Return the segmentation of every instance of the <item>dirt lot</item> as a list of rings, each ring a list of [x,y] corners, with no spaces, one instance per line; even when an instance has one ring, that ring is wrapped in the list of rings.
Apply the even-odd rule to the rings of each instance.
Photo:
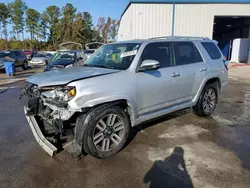
[[[19,99],[19,89],[15,87],[21,85],[23,81],[16,81],[9,90],[0,96],[0,166],[0,188],[6,188],[23,187],[27,188],[32,187],[87,187],[120,187],[136,188],[145,187],[159,188],[172,187],[191,187],[204,188],[223,187],[227,188],[232,187],[238,188],[249,187],[250,180],[250,85],[245,78],[242,83],[242,71],[247,73],[246,68],[237,68],[230,70],[230,81],[228,91],[223,97],[214,115],[208,118],[200,118],[191,113],[189,109],[169,115],[156,121],[139,126],[133,131],[135,138],[131,137],[131,141],[126,148],[117,155],[105,160],[98,160],[89,156],[83,157],[80,161],[72,160],[71,156],[65,151],[52,158],[39,147],[34,138],[23,114],[23,107]],[[0,85],[0,92],[5,86],[3,81]]]

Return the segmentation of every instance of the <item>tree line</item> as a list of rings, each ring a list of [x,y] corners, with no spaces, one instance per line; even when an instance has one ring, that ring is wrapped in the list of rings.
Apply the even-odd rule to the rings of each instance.
[[[119,21],[108,17],[109,18],[100,17],[96,26],[93,25],[93,20],[91,14],[87,12],[82,12],[78,10],[72,4],[68,3],[63,7],[61,9],[55,5],[52,5],[48,7],[41,13],[34,9],[27,7],[26,3],[22,0],[15,0],[8,4],[0,3],[0,50],[13,49],[28,49],[35,48],[39,50],[56,50],[59,44],[63,42],[72,41],[80,43],[84,45],[90,42],[103,42],[105,43],[115,41],[119,25]],[[25,38],[24,32],[29,33],[29,38]]]

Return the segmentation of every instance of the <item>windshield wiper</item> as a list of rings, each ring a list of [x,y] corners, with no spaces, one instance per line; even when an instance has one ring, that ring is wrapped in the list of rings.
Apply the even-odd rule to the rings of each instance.
[[[104,65],[100,65],[96,64],[97,65],[84,64],[84,66],[95,67],[102,68],[111,69],[115,69],[113,67],[109,67]]]

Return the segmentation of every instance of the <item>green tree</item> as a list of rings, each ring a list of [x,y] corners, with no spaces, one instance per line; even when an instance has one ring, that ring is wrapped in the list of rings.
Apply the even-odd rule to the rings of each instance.
[[[47,6],[45,13],[45,14],[47,18],[48,26],[50,29],[50,34],[49,41],[51,41],[54,46],[56,42],[56,40],[58,37],[58,33],[59,33],[58,29],[61,28],[57,25],[59,25],[59,18],[61,13],[60,12],[60,8],[56,7],[58,6],[53,5],[48,7]]]
[[[93,25],[92,20],[93,20],[91,15],[87,12],[83,12],[83,21],[84,29],[85,43],[88,42],[92,42],[93,34]]]
[[[75,14],[77,10],[72,4],[68,3],[62,8],[62,11],[63,17],[61,21],[62,30],[62,34],[61,34],[63,38],[62,37],[62,41],[70,41],[72,39],[73,23],[74,19],[76,15]]]
[[[30,37],[31,35],[30,39],[33,40],[35,37],[36,32],[37,34],[39,23],[40,17],[40,13],[33,9],[29,8],[26,12],[26,22],[27,32],[30,32]]]
[[[83,22],[84,23],[83,17],[81,13],[77,13],[75,21],[73,22],[72,39],[75,42],[81,43],[82,44],[86,42],[84,32],[85,30]]]
[[[100,42],[104,42],[103,41],[102,37],[101,37],[99,32],[98,32],[96,28],[95,27],[92,31],[92,41]]]
[[[47,34],[48,27],[49,29],[48,24],[48,17],[46,13],[45,12],[41,15],[41,19],[38,27],[38,34],[39,34],[41,39],[44,41],[46,41],[48,33]]]
[[[0,35],[2,39],[2,33],[4,34],[6,41],[8,37],[7,29],[6,25],[7,27],[7,20],[10,16],[10,13],[8,8],[4,3],[0,3]]]
[[[27,7],[24,1],[20,0],[15,0],[14,2],[9,4],[9,7],[11,11],[11,18],[13,25],[13,30],[17,33],[17,37],[20,41],[20,35],[22,32],[22,37],[24,40],[24,25],[25,27],[24,16],[25,12],[27,9]]]

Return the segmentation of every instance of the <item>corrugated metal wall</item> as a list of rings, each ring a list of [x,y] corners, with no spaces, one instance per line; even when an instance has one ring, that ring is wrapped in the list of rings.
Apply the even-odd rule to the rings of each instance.
[[[142,39],[160,36],[170,36],[172,29],[172,16],[173,4],[143,4],[137,3],[131,5],[123,15],[118,33],[118,40]],[[250,16],[250,4],[176,4],[175,12],[174,35],[179,36],[204,36],[212,38],[213,32],[213,26],[214,16]]]
[[[172,21],[172,5],[170,4],[131,4],[130,6],[122,17],[118,33],[118,40],[144,39],[147,38],[158,36],[167,36],[171,35]]]

